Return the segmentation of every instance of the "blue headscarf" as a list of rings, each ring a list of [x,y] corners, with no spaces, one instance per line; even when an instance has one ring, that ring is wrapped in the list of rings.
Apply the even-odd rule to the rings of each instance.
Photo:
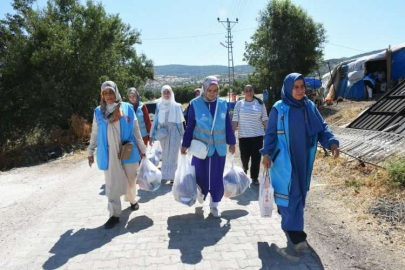
[[[304,108],[305,116],[307,123],[306,128],[308,136],[313,136],[317,134],[323,130],[323,127],[321,122],[315,114],[310,105],[310,101],[306,95],[304,95],[303,99],[299,100],[295,99],[292,94],[294,82],[298,80],[302,80],[305,83],[303,75],[296,73],[291,73],[285,77],[281,93],[282,101],[287,105],[291,107]]]

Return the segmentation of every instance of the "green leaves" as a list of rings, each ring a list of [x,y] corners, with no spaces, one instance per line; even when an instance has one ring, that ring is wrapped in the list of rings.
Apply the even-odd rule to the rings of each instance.
[[[272,103],[279,99],[283,81],[286,75],[293,72],[297,72],[306,75],[317,69],[317,63],[323,58],[323,44],[326,40],[325,35],[325,31],[322,24],[314,22],[312,18],[300,7],[295,5],[289,0],[274,0],[269,2],[266,8],[260,12],[259,22],[259,26],[252,38],[252,42],[246,45],[244,56],[248,63],[255,68],[254,74],[248,79],[258,83],[262,89],[268,89],[272,88],[273,93],[269,94]]]
[[[140,33],[121,21],[118,15],[107,14],[100,2],[87,1],[86,5],[82,5],[79,0],[50,0],[45,8],[38,10],[32,9],[33,0],[14,0],[13,6],[17,15],[7,15],[5,20],[0,21],[0,75],[0,92],[7,95],[0,110],[0,146],[8,140],[17,140],[36,128],[46,131],[52,126],[67,127],[72,113],[91,120],[95,106],[99,103],[101,82],[108,79],[116,82],[122,94],[125,94],[127,88],[134,86],[138,87],[153,77],[153,63],[144,55],[138,56],[134,46],[141,43]],[[3,124],[8,122],[13,124]]]

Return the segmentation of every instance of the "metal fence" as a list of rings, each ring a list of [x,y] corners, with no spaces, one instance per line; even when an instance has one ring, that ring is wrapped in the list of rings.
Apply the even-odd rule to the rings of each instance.
[[[380,166],[383,166],[383,162],[388,158],[394,155],[401,156],[405,156],[405,135],[385,132],[380,131],[366,130],[347,128],[332,126],[331,129],[340,142],[340,148],[341,152],[365,162]]]

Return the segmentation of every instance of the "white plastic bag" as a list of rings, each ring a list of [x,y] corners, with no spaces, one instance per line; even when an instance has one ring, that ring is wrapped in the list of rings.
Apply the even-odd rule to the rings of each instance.
[[[150,161],[156,166],[158,166],[160,159],[161,161],[162,155],[162,149],[159,142],[157,141],[156,140],[153,144],[152,148],[148,146],[147,152],[147,156]]]
[[[231,158],[231,167],[228,172],[224,175],[223,179],[224,189],[224,197],[229,198],[235,197],[240,195],[244,193],[247,188],[249,187],[250,181],[248,177],[244,172],[242,168],[235,166],[234,161],[234,155],[232,155]]]
[[[157,190],[160,186],[161,181],[162,177],[162,174],[158,168],[147,158],[143,158],[140,165],[138,173],[138,184],[140,189],[147,191],[153,191]]]
[[[259,183],[260,181],[259,194],[259,200],[260,212],[262,217],[270,217],[272,216],[273,204],[273,200],[274,190],[271,184],[270,178],[268,169],[267,171],[266,169],[266,173],[263,173],[260,178]]]
[[[172,193],[176,201],[188,206],[191,206],[195,204],[197,197],[197,187],[196,180],[195,167],[191,165],[191,163],[187,155],[181,155],[181,160],[179,165],[175,173],[174,184],[173,183]]]

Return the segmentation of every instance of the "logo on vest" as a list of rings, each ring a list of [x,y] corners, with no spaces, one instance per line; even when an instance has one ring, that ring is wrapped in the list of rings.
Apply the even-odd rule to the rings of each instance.
[[[200,119],[202,121],[208,121],[209,120],[208,116],[207,118],[205,113],[203,113]]]
[[[224,119],[225,119],[226,115],[225,113],[221,113],[221,118]]]

